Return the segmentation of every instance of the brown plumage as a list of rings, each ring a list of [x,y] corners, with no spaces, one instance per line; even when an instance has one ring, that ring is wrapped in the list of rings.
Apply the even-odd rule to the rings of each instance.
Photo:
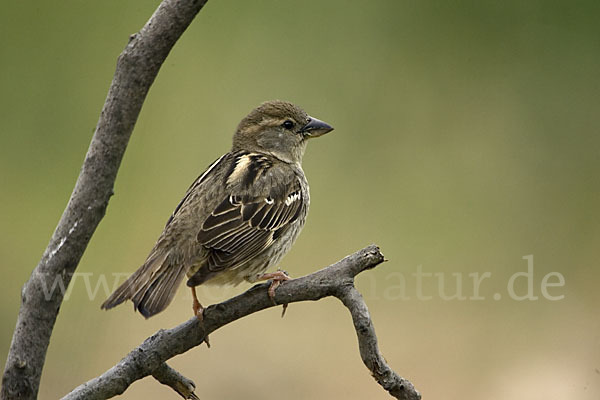
[[[102,305],[102,309],[109,309],[129,299],[134,303],[135,309],[147,318],[163,310],[168,306],[184,276],[188,277],[187,285],[193,288],[201,284],[238,284],[244,281],[256,282],[269,267],[276,265],[290,248],[303,227],[309,207],[309,189],[301,164],[307,139],[323,135],[333,129],[327,124],[309,116],[299,107],[285,101],[271,101],[262,104],[241,121],[234,135],[232,149],[213,163],[190,187],[170,218],[145,263],[126,280]],[[201,306],[195,300],[194,311],[201,314]]]

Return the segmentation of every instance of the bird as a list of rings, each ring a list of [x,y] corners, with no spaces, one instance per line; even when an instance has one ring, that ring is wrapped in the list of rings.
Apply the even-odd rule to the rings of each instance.
[[[301,108],[287,101],[275,100],[262,103],[241,120],[234,134],[231,150],[217,159],[192,183],[168,220],[156,243],[144,263],[106,299],[101,308],[110,309],[128,300],[132,301],[136,311],[149,318],[164,310],[171,302],[184,277],[193,294],[192,311],[202,321],[204,308],[198,299],[195,288],[201,284],[237,285],[245,281],[253,283],[263,280],[271,280],[268,293],[273,303],[276,288],[290,277],[284,271],[266,272],[270,267],[275,266],[290,249],[302,230],[307,216],[310,200],[308,183],[301,165],[308,140],[321,136],[333,130],[331,125],[309,115]]]

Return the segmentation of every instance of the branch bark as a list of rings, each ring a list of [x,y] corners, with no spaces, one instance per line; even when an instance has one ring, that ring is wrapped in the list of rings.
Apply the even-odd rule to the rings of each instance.
[[[267,294],[268,283],[254,286],[244,293],[222,303],[209,306],[204,313],[204,319],[201,324],[195,317],[170,330],[160,330],[123,358],[118,364],[99,376],[83,384],[64,397],[63,400],[85,399],[90,400],[106,399],[121,394],[135,381],[169,368],[164,362],[177,355],[181,354],[201,344],[210,333],[238,319],[264,309],[275,306]],[[357,335],[361,357],[377,382],[395,398],[405,400],[420,400],[420,395],[409,381],[399,376],[388,366],[379,350],[373,325],[366,305],[362,297],[354,285],[354,278],[358,273],[375,267],[384,261],[384,257],[376,246],[372,245],[353,254],[323,269],[306,276],[285,282],[276,291],[275,299],[278,304],[283,304],[311,300],[315,301],[329,296],[337,297],[350,310]],[[177,388],[181,385],[172,381],[167,384],[187,399]]]
[[[182,375],[167,364],[163,362],[159,367],[152,372],[152,376],[161,383],[170,387],[182,397],[185,399],[198,400],[200,399],[194,394],[195,386],[194,382]]]
[[[113,188],[118,169],[144,100],[162,64],[176,42],[206,2],[201,0],[164,0],[140,32],[131,36],[128,44],[118,59],[115,74],[79,176],[67,206],[39,263],[22,289],[20,309],[5,367],[0,395],[2,399],[36,399],[38,391],[40,379],[50,338],[63,298],[64,290],[47,290],[57,284],[62,288],[67,287],[92,235],[105,213]]]

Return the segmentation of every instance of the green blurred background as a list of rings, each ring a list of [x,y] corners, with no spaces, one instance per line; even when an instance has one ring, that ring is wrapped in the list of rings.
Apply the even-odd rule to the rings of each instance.
[[[107,313],[98,308],[106,296],[102,288],[90,299],[83,276],[90,278],[92,292],[101,274],[133,272],[142,262],[190,182],[229,146],[235,125],[250,110],[266,99],[287,99],[304,107],[309,113],[336,126],[333,133],[310,143],[304,162],[312,193],[311,211],[304,232],[281,266],[295,276],[307,274],[373,242],[380,245],[389,262],[357,279],[372,314],[383,354],[392,367],[415,384],[427,399],[598,399],[600,395],[599,241],[600,69],[600,2],[537,1],[320,1],[264,0],[251,2],[214,0],[208,3],[169,56],[147,98],[118,175],[114,197],[82,260],[68,300],[63,303],[51,342],[41,384],[40,399],[54,399],[107,369],[156,330],[173,326],[191,317],[189,292],[182,288],[167,312],[146,321],[127,304]],[[1,205],[0,362],[3,367],[18,310],[20,289],[43,252],[70,195],[114,72],[115,61],[131,34],[140,29],[159,1],[115,1],[89,2],[69,0],[57,2],[0,2],[0,151]],[[337,300],[292,305],[282,321],[279,308],[261,312],[214,333],[210,351],[203,346],[173,360],[172,365],[196,382],[201,399],[389,398],[361,364],[349,315]],[[526,255],[534,255],[534,301],[509,299],[506,285],[512,275],[527,270]],[[129,399],[178,398],[172,391],[149,378],[135,384],[122,396]],[[248,288],[244,285],[234,289],[202,288],[198,295],[208,303],[219,302]],[[553,271],[564,276],[565,286],[548,288],[550,295],[565,297],[552,302],[541,295],[542,278]],[[480,300],[474,300],[470,273],[491,274],[481,285]],[[415,271],[442,274],[424,279],[422,290],[431,300],[419,300]],[[445,300],[443,294],[456,293],[455,276],[460,276],[465,300]],[[518,278],[515,291],[521,295],[528,289],[524,278]]]

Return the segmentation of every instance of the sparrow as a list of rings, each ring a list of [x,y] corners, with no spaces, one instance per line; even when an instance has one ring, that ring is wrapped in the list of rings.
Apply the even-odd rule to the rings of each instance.
[[[250,112],[239,124],[234,134],[232,149],[214,161],[192,184],[168,220],[164,229],[143,265],[128,278],[102,305],[101,309],[110,309],[128,300],[132,301],[135,309],[148,318],[164,310],[172,300],[182,280],[187,276],[187,285],[192,291],[194,313],[200,320],[204,309],[197,298],[195,287],[202,284],[235,285],[245,281],[252,283],[262,280],[272,279],[268,292],[273,302],[275,290],[281,282],[290,279],[283,271],[265,273],[270,267],[275,266],[290,249],[302,230],[310,203],[308,183],[301,165],[308,140],[325,134],[333,130],[330,125],[308,115],[304,110],[289,102],[277,100],[265,102]]]

